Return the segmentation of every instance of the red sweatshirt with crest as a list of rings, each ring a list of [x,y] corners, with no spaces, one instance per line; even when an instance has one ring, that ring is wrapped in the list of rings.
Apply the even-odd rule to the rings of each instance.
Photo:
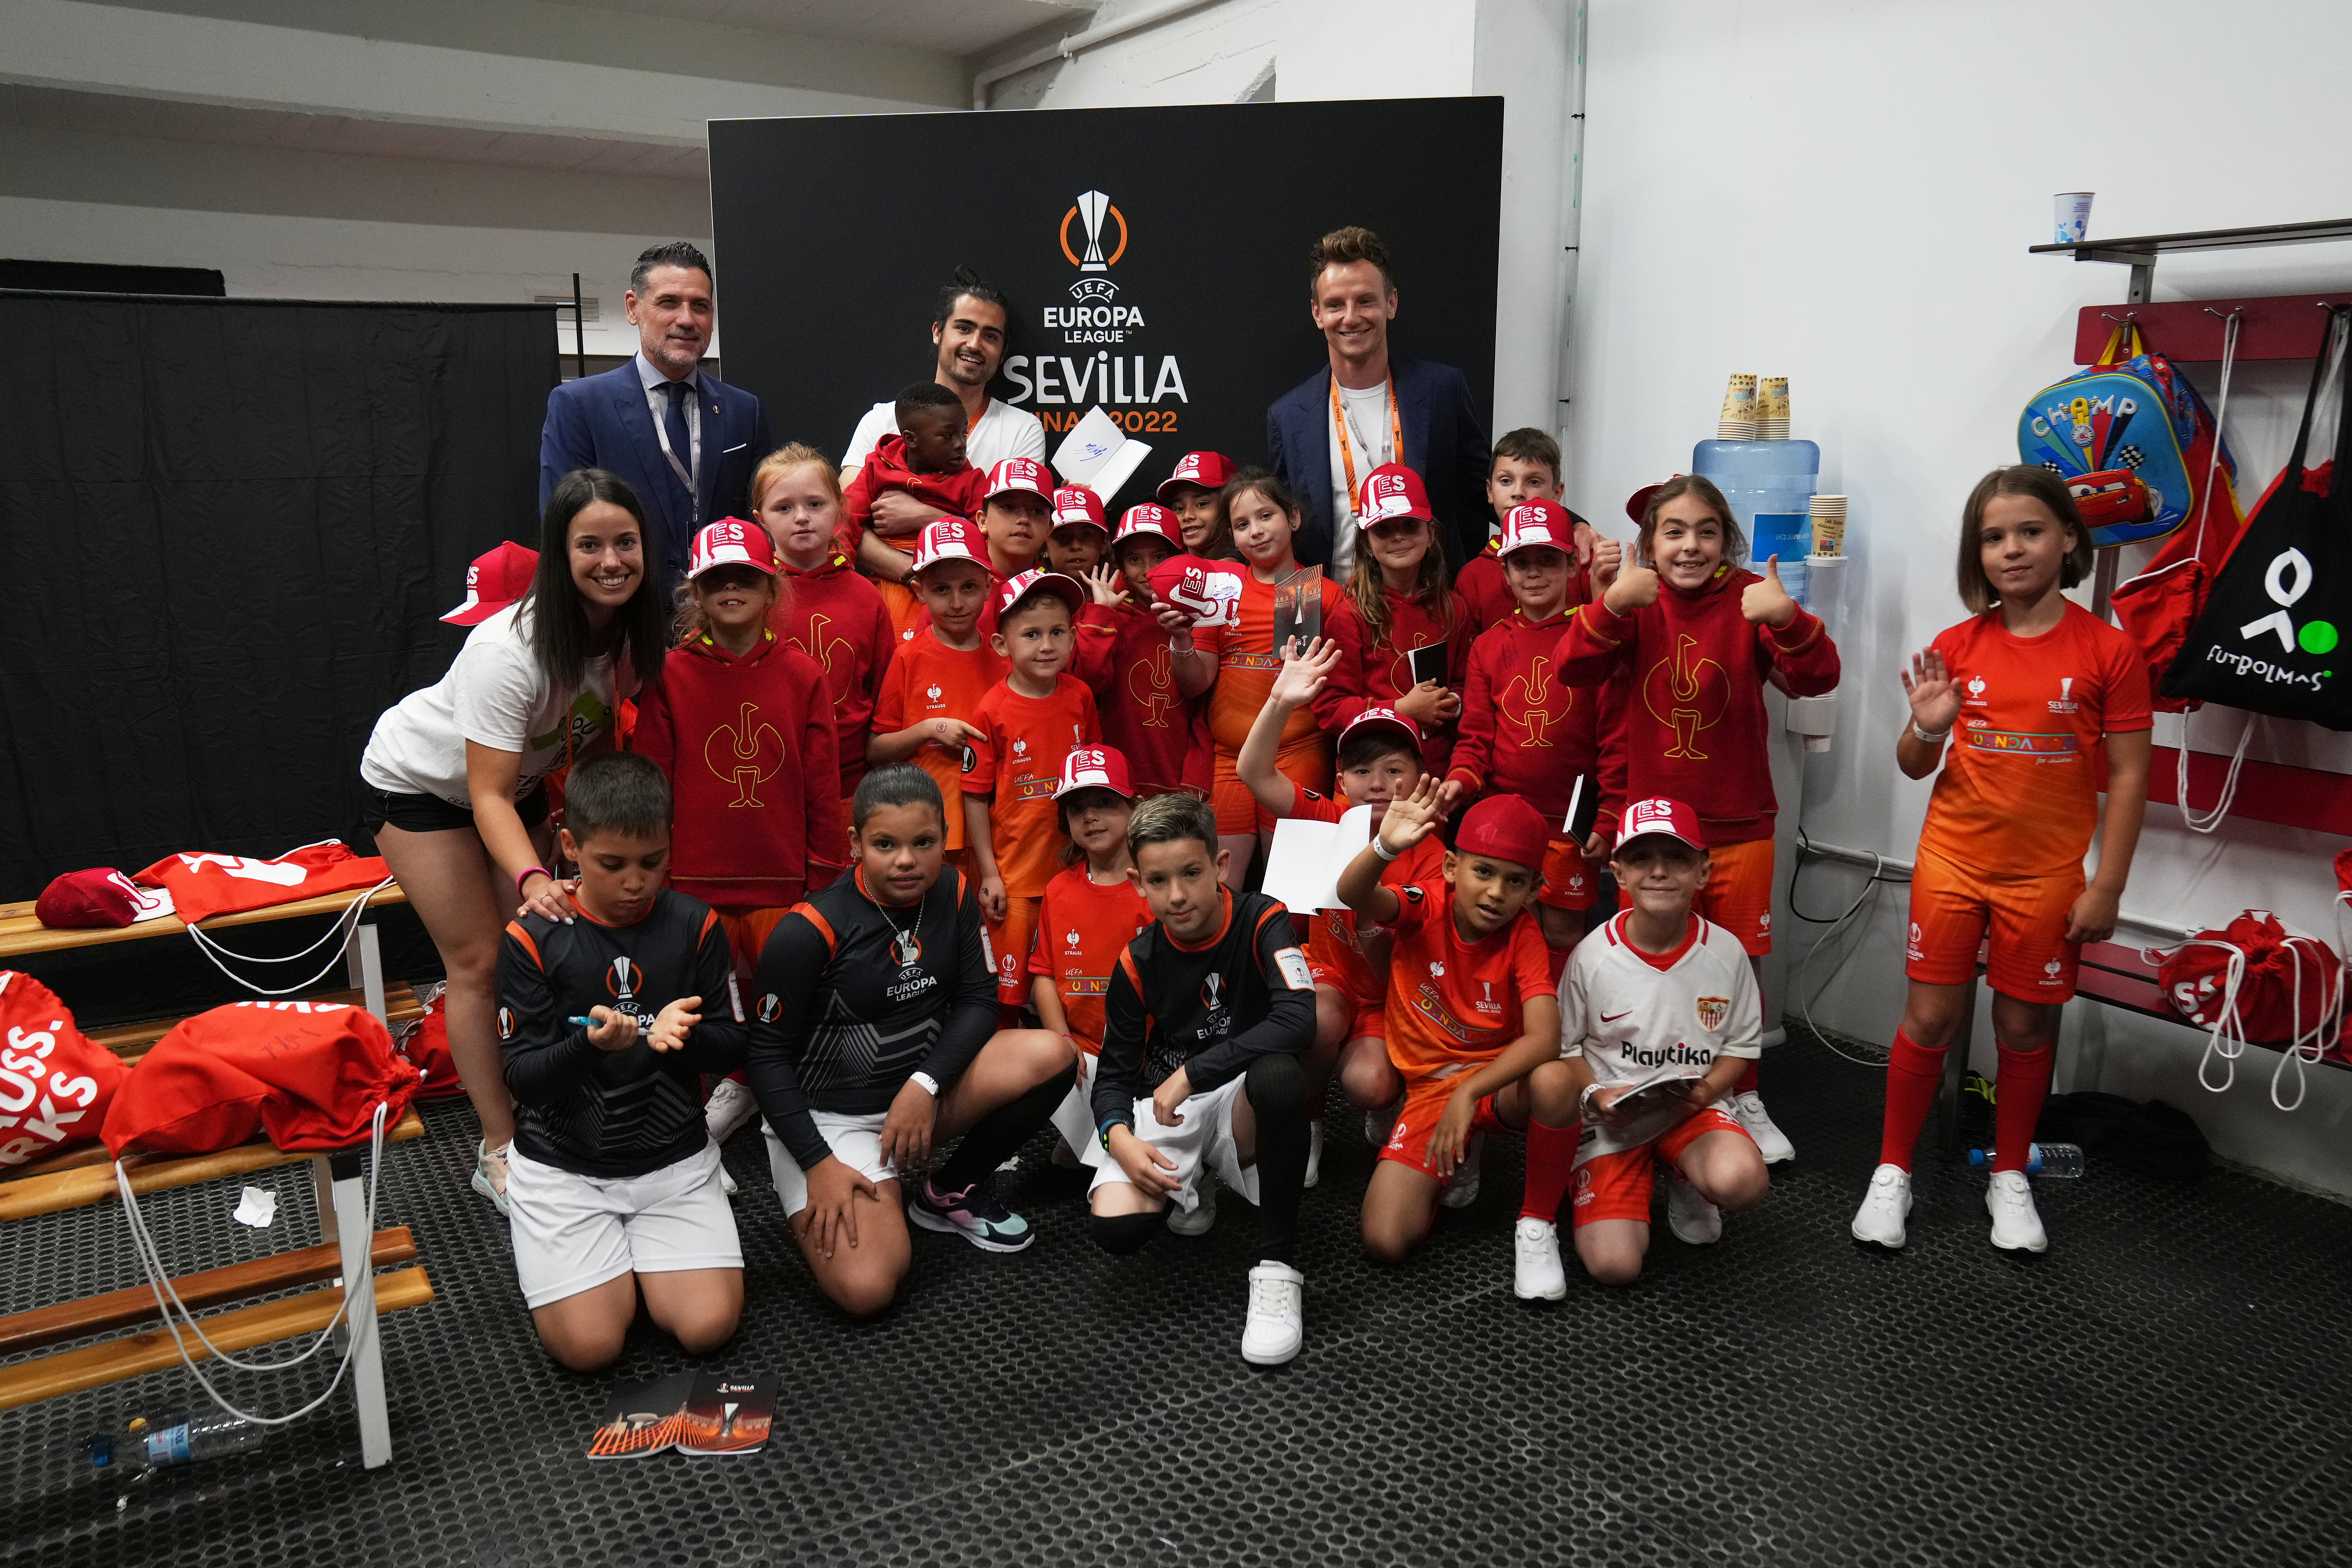
[[[739,660],[702,633],[665,658],[660,677],[640,693],[633,748],[656,763],[670,779],[675,799],[670,886],[723,910],[789,908],[838,876],[846,854],[846,825],[834,784],[838,773],[835,719],[824,673],[816,663],[763,627],[760,640]]]
[[[1777,807],[1768,752],[1769,720],[1760,693],[1769,680],[1794,696],[1820,695],[1834,689],[1841,674],[1838,652],[1820,618],[1800,607],[1790,624],[1780,629],[1746,621],[1740,607],[1744,589],[1762,579],[1751,571],[1726,570],[1695,593],[1662,583],[1657,602],[1622,617],[1597,601],[1577,610],[1558,644],[1558,676],[1574,685],[1588,685],[1622,670],[1627,680],[1623,721],[1607,740],[1623,757],[1625,799],[1666,795],[1696,809],[1712,845],[1747,842],[1771,837]]]
[[[1088,605],[1078,620],[1078,655],[1072,668],[1096,693],[1104,742],[1125,756],[1139,799],[1182,788],[1192,726],[1192,708],[1175,684],[1170,635],[1148,610],[1125,602],[1116,606]]]
[[[894,434],[881,439],[844,494],[851,537],[850,544],[866,531],[877,496],[887,490],[902,491],[917,500],[961,518],[978,518],[985,500],[986,474],[967,462],[956,470],[940,473],[918,472],[908,467],[905,437]],[[919,536],[911,533],[902,538],[886,538],[886,542],[911,556]]]
[[[1517,609],[1477,637],[1471,652],[1459,730],[1447,777],[1464,785],[1465,800],[1494,794],[1517,794],[1546,817],[1559,839],[1578,777],[1592,777],[1602,811],[1601,830],[1614,832],[1612,787],[1622,796],[1622,780],[1603,776],[1601,740],[1622,703],[1622,680],[1614,679],[1597,686],[1573,687],[1559,673],[1559,645],[1568,624],[1568,610],[1534,623]]]
[[[805,573],[788,569],[768,624],[785,645],[811,659],[824,670],[835,717],[840,798],[848,799],[866,771],[865,743],[877,701],[898,642],[884,602],[872,582],[852,570],[847,555],[836,550],[822,564]]]
[[[1446,647],[1444,683],[1457,693],[1462,689],[1474,633],[1457,598],[1450,626],[1410,595],[1383,588],[1382,598],[1389,622],[1377,636],[1359,612],[1352,592],[1345,594],[1324,632],[1339,646],[1339,658],[1312,706],[1318,722],[1334,736],[1369,706],[1391,706],[1413,686],[1408,652],[1416,647],[1438,644]],[[1426,771],[1444,773],[1454,742],[1453,726],[1432,731],[1424,727],[1423,759]],[[1367,561],[1361,570],[1378,571],[1377,564]]]

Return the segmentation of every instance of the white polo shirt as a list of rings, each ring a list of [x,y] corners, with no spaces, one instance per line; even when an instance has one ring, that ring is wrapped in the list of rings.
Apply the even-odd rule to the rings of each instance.
[[[1043,425],[1036,415],[992,397],[979,422],[967,434],[966,460],[983,472],[1003,459],[1018,457],[1046,460],[1046,445]],[[845,469],[861,468],[882,439],[898,433],[894,399],[877,403],[860,421],[851,438],[840,466]]]

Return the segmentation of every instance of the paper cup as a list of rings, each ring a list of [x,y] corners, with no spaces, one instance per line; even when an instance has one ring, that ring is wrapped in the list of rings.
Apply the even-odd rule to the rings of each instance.
[[[1841,495],[1817,495],[1811,499],[1810,505],[1813,554],[1824,556],[1843,555],[1843,539],[1846,518],[1847,498]]]
[[[1718,420],[1718,438],[1731,440],[1753,438],[1759,414],[1757,404],[1758,377],[1751,374],[1734,374],[1729,376]]]
[[[2055,244],[2079,244],[2085,238],[2095,193],[2090,192],[2058,193],[2053,198],[2054,207]]]

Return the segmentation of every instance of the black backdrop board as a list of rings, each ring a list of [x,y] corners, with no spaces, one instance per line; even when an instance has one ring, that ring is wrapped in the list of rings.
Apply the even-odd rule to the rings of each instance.
[[[1264,459],[1265,405],[1328,360],[1308,314],[1307,250],[1323,233],[1349,223],[1371,227],[1391,246],[1400,295],[1396,349],[1458,366],[1485,409],[1492,406],[1503,100],[1494,97],[724,121],[710,124],[713,205],[728,378],[760,395],[779,438],[806,440],[836,457],[866,408],[932,372],[929,329],[935,292],[964,263],[1003,289],[1013,306],[1012,340],[996,395],[1046,419],[1049,457],[1069,425],[1097,401],[1154,450],[1112,506],[1147,498],[1182,451],[1209,447],[1245,463]],[[1092,271],[1082,195],[1108,196],[1095,237],[1103,264]]]
[[[341,304],[0,293],[0,336],[13,350],[0,385],[0,535],[9,564],[0,592],[0,899],[31,899],[55,873],[98,864],[134,870],[173,850],[205,849],[266,855],[356,831],[362,809],[357,762],[383,709],[444,673],[466,633],[436,618],[461,599],[467,563],[503,538],[536,542],[536,453],[545,399],[557,376],[554,312],[548,308]]]

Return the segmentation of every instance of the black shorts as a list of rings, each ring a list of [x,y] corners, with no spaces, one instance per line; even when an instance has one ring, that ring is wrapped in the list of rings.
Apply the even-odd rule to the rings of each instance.
[[[389,826],[415,834],[474,828],[474,812],[430,795],[393,793],[367,784],[363,833],[371,839],[383,826]],[[535,827],[547,819],[550,811],[547,786],[542,779],[515,807],[526,829]]]

